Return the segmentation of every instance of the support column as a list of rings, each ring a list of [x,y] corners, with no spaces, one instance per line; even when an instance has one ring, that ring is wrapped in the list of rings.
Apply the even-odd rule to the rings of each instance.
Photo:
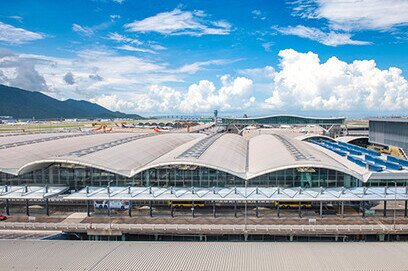
[[[111,214],[111,203],[109,199],[108,204],[108,215],[110,218]]]
[[[255,202],[256,206],[256,216],[258,219],[259,215],[259,210],[258,201]]]
[[[280,218],[280,205],[278,201],[277,204],[277,217]]]
[[[360,202],[360,206],[362,210],[362,217],[365,217],[365,208],[363,202]]]
[[[344,217],[344,201],[342,201],[341,204],[341,215],[343,219]]]
[[[132,204],[133,206],[132,201],[129,201],[128,213],[129,217],[132,217]]]
[[[234,217],[237,218],[237,201],[235,201],[234,206]]]
[[[170,201],[171,216],[172,217],[174,217],[174,210],[173,201]]]
[[[26,200],[26,215],[29,216],[29,200]]]
[[[46,211],[46,215],[49,216],[49,202],[48,198],[46,199],[45,200],[45,205]]]
[[[406,199],[405,204],[404,213],[404,217],[407,217],[408,215],[408,202]]]
[[[152,205],[152,201],[149,201],[149,216],[152,217],[153,215]]]
[[[213,217],[216,218],[216,205],[214,200],[213,203]]]
[[[87,209],[87,215],[89,218],[90,214],[90,201],[88,200],[86,201]]]
[[[320,218],[322,218],[323,208],[323,201],[320,201],[320,213],[319,211],[320,215]]]
[[[193,219],[195,217],[194,206],[194,201],[192,201],[192,209],[191,207],[192,214]]]
[[[384,205],[383,216],[386,217],[387,215],[387,201],[384,201]]]
[[[299,202],[299,218],[302,218],[301,207],[301,202]]]
[[[10,200],[6,199],[6,213],[9,217],[10,214],[9,205],[9,201]]]

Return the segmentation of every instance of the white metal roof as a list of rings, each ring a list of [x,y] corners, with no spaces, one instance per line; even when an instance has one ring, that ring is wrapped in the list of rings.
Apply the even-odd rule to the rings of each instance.
[[[336,142],[337,141],[348,143],[354,140],[359,139],[368,139],[368,136],[352,136],[348,135],[350,136],[345,136],[336,138]]]
[[[262,175],[269,172],[290,168],[301,167],[317,167],[333,169],[347,173],[361,179],[361,176],[353,171],[348,167],[343,164],[339,163],[337,159],[334,159],[332,155],[317,150],[312,144],[288,137],[282,134],[270,135],[265,134],[251,138],[249,142],[249,161],[247,178],[251,178]]]
[[[75,193],[65,196],[64,199],[71,200],[123,200],[146,201],[150,200],[159,201],[171,201],[169,200],[186,201],[372,201],[395,200],[408,200],[408,188],[404,187],[391,188],[383,187],[369,187],[345,188],[341,187],[331,188],[291,188],[269,187],[237,187],[223,188],[219,187],[209,188],[200,188],[196,187],[184,188],[178,188],[170,187],[166,188],[154,187],[87,187]]]
[[[58,270],[80,270],[84,271],[127,270],[163,271],[178,270],[213,271],[218,270],[231,271],[266,270],[291,271],[295,270],[314,271],[345,271],[351,270],[370,271],[374,270],[391,271],[406,270],[408,265],[408,242],[285,242],[128,242],[94,241],[43,240],[39,241],[17,240],[0,240],[1,266],[4,270],[41,270],[45,271]]]
[[[314,144],[287,135],[282,131],[271,134],[263,134],[247,139],[235,134],[228,134],[208,135],[193,133],[165,133],[161,134],[121,133],[75,134],[71,137],[56,137],[60,134],[40,135],[26,135],[18,140],[25,143],[19,146],[9,146],[0,150],[0,171],[16,175],[26,173],[39,168],[45,167],[53,163],[66,163],[75,164],[97,168],[130,177],[145,169],[169,165],[181,165],[186,164],[207,167],[227,172],[245,179],[250,179],[266,173],[290,168],[305,167],[317,167],[331,169],[343,172],[365,181],[372,176],[379,178],[388,178],[408,179],[408,170],[388,171],[373,173],[364,168],[329,150]],[[37,141],[38,137],[42,138],[46,135],[47,141]]]
[[[245,117],[237,118],[224,118],[222,119],[235,120],[249,120],[262,119],[280,117],[290,117],[306,119],[323,120],[345,120],[345,117],[313,117],[297,115],[285,114],[275,114],[277,115],[272,115],[253,117],[249,117],[243,118]]]

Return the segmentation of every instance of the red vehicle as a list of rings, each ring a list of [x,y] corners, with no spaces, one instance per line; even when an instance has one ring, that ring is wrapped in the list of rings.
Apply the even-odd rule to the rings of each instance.
[[[3,221],[7,219],[7,216],[3,215],[0,215],[0,221]]]

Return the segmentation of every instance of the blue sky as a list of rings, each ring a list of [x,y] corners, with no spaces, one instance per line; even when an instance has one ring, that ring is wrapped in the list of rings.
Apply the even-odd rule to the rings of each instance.
[[[0,12],[0,83],[43,93],[61,99],[74,98],[92,101],[114,110],[145,115],[176,114],[205,114],[217,109],[224,115],[291,113],[314,115],[334,115],[357,116],[403,114],[408,108],[408,0],[347,0],[247,1],[161,1],[111,0],[69,1],[2,0]]]

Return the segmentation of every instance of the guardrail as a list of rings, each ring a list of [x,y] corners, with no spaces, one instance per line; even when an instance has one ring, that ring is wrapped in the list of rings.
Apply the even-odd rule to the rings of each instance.
[[[294,233],[332,234],[339,233],[345,234],[350,233],[368,234],[373,233],[408,233],[408,225],[382,225],[378,224],[372,225],[247,225],[219,224],[221,225],[203,224],[110,224],[72,223],[68,224],[60,223],[39,223],[35,222],[31,223],[17,222],[1,222],[0,229],[15,230],[54,230],[69,232],[86,232],[90,230],[95,231],[120,231],[126,233],[138,233],[142,232],[151,233],[175,233],[179,232],[202,233],[228,233],[235,234],[239,233],[260,234],[287,234]]]

